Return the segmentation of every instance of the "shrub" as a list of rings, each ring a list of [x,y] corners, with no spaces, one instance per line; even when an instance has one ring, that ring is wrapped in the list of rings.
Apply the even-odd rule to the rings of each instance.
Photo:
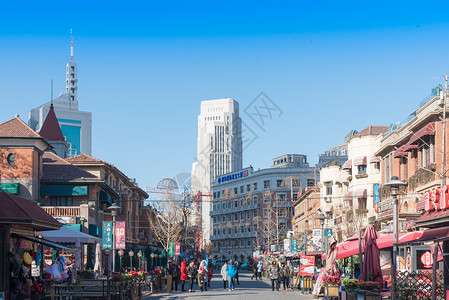
[[[358,280],[356,279],[342,279],[342,284],[347,288],[353,288],[353,289],[357,288],[358,282]]]
[[[380,288],[380,286],[379,282],[367,281],[359,281],[357,284],[358,288],[364,290],[376,290]]]
[[[332,284],[340,284],[340,277],[338,276],[325,276],[323,279],[323,283]]]

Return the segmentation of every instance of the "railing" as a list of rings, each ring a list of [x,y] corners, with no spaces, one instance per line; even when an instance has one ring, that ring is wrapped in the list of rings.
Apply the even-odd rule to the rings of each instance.
[[[80,216],[80,208],[77,206],[59,207],[61,206],[42,206],[41,208],[47,213],[52,216]]]
[[[249,210],[257,209],[258,205],[259,204],[250,204],[252,205],[247,205],[229,208],[217,210],[213,210],[210,212],[210,216],[214,216],[217,215],[230,213],[241,212]]]

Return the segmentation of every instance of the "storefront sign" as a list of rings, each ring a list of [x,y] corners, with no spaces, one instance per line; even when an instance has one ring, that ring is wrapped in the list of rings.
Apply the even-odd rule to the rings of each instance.
[[[219,177],[217,181],[218,181],[218,184],[224,183],[230,181],[241,178],[249,176],[248,175],[248,170],[244,170],[246,171],[242,171],[227,175]]]
[[[442,210],[446,210],[449,206],[449,187],[447,184],[446,186],[440,189],[436,189],[434,190],[428,191],[424,194],[425,200],[425,211]]]
[[[374,199],[373,203],[375,211],[377,214],[380,201],[379,184],[374,184],[373,189],[373,193]]]
[[[314,251],[322,251],[322,230],[320,229],[313,229],[313,237],[312,239],[313,243],[313,247]]]
[[[181,245],[180,243],[176,243],[175,246],[175,255],[180,255],[181,249]]]
[[[300,275],[303,276],[313,276],[314,274],[315,257],[313,256],[309,256],[301,255],[300,258]]]
[[[431,254],[430,251],[426,251],[422,256],[421,254],[421,261],[423,264],[425,269],[426,268],[431,268],[433,264],[433,259]]]
[[[125,249],[126,247],[126,243],[125,226],[125,222],[116,222],[116,237],[115,235],[116,243],[116,249]]]
[[[112,222],[103,222],[103,226],[102,243],[102,248],[105,249],[112,249]]]
[[[291,240],[291,251],[292,253],[296,253],[298,251],[297,246],[297,240],[298,239],[294,238],[292,239]]]
[[[291,243],[290,239],[284,239],[284,253],[290,253],[291,251]]]
[[[169,242],[169,249],[168,254],[170,255],[174,255],[174,242]]]

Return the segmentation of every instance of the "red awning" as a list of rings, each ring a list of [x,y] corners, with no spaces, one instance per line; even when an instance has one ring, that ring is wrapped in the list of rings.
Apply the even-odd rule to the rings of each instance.
[[[342,169],[347,169],[345,170],[349,169],[352,169],[352,160],[348,160],[343,164]]]
[[[380,157],[378,156],[372,156],[370,159],[370,163],[379,163],[380,161]]]
[[[358,239],[352,239],[344,243],[338,247],[337,259],[341,259],[358,254],[359,250],[359,243]],[[412,232],[399,235],[399,243],[405,243],[417,240],[422,236],[423,232],[418,231],[416,232]],[[385,236],[381,236],[377,241],[378,249],[388,248],[393,246],[393,235],[389,235]],[[363,248],[364,242],[362,238],[361,242],[362,248],[362,253],[364,250],[364,246]]]
[[[400,147],[394,152],[394,155],[393,153],[394,158],[403,157],[401,156],[405,156],[409,155],[407,153],[404,149],[405,149],[405,145]]]
[[[434,135],[435,133],[435,122],[427,124],[425,127],[424,127],[418,131],[414,134],[412,136],[410,139],[409,143],[412,144],[419,142],[419,140],[423,137],[427,135]]]
[[[356,190],[353,194],[354,198],[366,198],[367,196],[367,189],[358,189],[360,190]]]
[[[405,145],[404,146],[403,151],[407,152],[409,151],[413,151],[411,150],[416,149],[419,147],[416,145],[412,145],[410,141]]]
[[[363,157],[358,157],[354,159],[354,166],[365,165],[367,164],[367,160],[366,156],[361,156]]]
[[[449,238],[449,226],[447,227],[443,227],[439,228],[431,229],[424,231],[422,235],[417,241],[422,242],[434,241],[438,240],[439,241],[448,240]]]
[[[344,201],[351,201],[353,196],[353,193],[351,192],[347,192],[349,193],[346,193],[344,197]]]
[[[423,199],[420,199],[418,203],[416,205],[416,209],[417,211],[422,210],[426,209],[425,208],[425,198],[421,198]]]

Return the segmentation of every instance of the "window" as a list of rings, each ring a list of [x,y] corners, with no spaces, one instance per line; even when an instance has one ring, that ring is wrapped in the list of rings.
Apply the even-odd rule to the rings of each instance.
[[[249,211],[245,214],[247,214],[247,219],[251,219],[251,213]]]
[[[269,218],[270,216],[270,209],[268,208],[264,208],[263,211],[263,218]]]
[[[253,198],[253,204],[257,204],[258,200],[258,195],[254,195]]]
[[[219,202],[217,205],[217,210],[220,210],[221,208],[221,204]]]
[[[253,227],[253,232],[257,232],[257,224],[254,224]]]
[[[236,226],[234,229],[234,232],[235,234],[238,233],[238,230]]]
[[[236,186],[234,189],[234,194],[237,194],[238,192],[238,190]]]
[[[222,205],[223,209],[226,209],[226,202],[223,202]]]
[[[235,214],[234,216],[234,220],[237,221],[238,221],[238,214]]]
[[[359,198],[358,201],[358,209],[361,210],[366,210],[367,208],[367,199],[365,198]]]
[[[326,187],[326,195],[332,195],[332,182],[329,182],[325,183]]]
[[[250,247],[251,245],[251,241],[249,238],[247,241],[247,246]]]
[[[248,232],[251,232],[251,226],[248,226],[247,229]]]
[[[250,184],[247,184],[247,192],[251,191],[250,190]]]
[[[254,190],[257,190],[257,182],[253,184]]]
[[[403,180],[407,180],[408,178],[408,160],[406,156],[402,156],[404,157],[400,157],[400,179]]]
[[[240,246],[243,247],[245,246],[245,242],[244,239],[241,239],[240,242]]]
[[[232,219],[230,213],[228,216],[228,221],[230,222]]]
[[[277,180],[277,187],[281,187],[282,181],[283,180]]]
[[[244,186],[240,186],[240,193],[243,193],[244,191]]]
[[[240,228],[240,232],[243,233],[244,233],[244,226],[241,226]]]
[[[315,179],[307,179],[307,185],[308,187],[312,187],[315,186]]]
[[[428,136],[422,138],[421,153],[421,167],[426,167],[433,163],[435,163],[435,151],[434,140],[434,136]]]
[[[234,203],[234,207],[238,207],[238,200],[235,200]]]
[[[264,189],[270,188],[270,180],[265,180],[264,183]]]
[[[264,194],[263,202],[266,203],[270,203],[271,199],[271,195],[266,195]]]
[[[279,198],[279,200],[286,200],[287,196],[286,198],[286,193],[278,193],[277,195]]]
[[[241,220],[244,220],[245,218],[245,214],[243,211],[241,214]]]
[[[257,212],[255,209],[253,212],[253,218],[257,216],[258,216]]]
[[[360,165],[356,168],[358,168],[358,174],[366,174],[366,165]]]

